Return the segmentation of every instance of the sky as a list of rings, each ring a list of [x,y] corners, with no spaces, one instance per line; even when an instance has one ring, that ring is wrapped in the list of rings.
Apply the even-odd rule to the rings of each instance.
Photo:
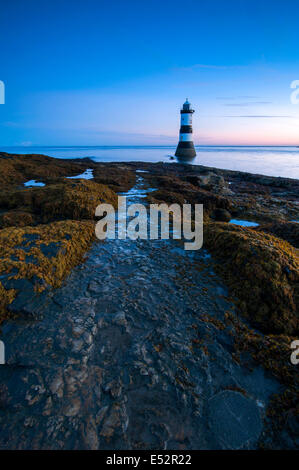
[[[116,0],[112,1],[92,0],[36,0],[0,0],[0,80],[5,84],[5,103],[0,105],[0,146],[31,145],[175,145],[178,140],[180,109],[187,96],[195,110],[193,117],[194,143],[204,145],[299,145],[299,104],[291,104],[291,83],[299,78],[299,37],[298,28],[299,2],[295,0],[189,0]]]

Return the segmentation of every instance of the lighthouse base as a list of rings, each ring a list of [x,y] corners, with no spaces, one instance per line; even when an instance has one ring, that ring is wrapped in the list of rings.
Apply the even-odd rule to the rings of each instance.
[[[196,155],[196,153],[193,142],[184,142],[180,141],[178,144],[175,154],[176,157],[185,158],[194,158]]]

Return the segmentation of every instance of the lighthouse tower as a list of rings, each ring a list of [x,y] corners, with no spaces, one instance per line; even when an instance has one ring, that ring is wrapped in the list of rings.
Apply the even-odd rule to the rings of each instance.
[[[180,112],[181,114],[181,124],[179,138],[179,142],[176,151],[175,156],[184,158],[193,158],[196,154],[193,142],[192,129],[192,115],[194,112],[187,98],[186,101],[183,105],[183,107]]]

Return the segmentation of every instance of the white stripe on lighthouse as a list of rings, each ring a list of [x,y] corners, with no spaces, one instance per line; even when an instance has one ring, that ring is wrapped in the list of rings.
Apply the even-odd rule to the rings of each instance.
[[[192,133],[180,133],[180,137],[179,140],[183,142],[188,142],[188,141],[192,142]]]
[[[181,125],[192,125],[192,113],[184,113],[182,114],[181,115]]]

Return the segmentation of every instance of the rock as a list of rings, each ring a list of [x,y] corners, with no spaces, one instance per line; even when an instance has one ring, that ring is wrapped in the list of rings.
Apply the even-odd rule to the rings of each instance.
[[[43,304],[46,293],[44,292],[37,296],[34,290],[34,285],[29,282],[27,284],[26,280],[22,280],[26,286],[26,290],[20,290],[17,295],[15,299],[11,304],[7,306],[7,310],[21,318],[22,317],[29,319],[34,320],[40,319],[42,313],[39,309]]]
[[[19,210],[13,210],[4,213],[0,215],[0,226],[1,228],[13,226],[19,227],[23,227],[29,225],[33,225],[34,223],[34,219],[33,215],[29,212],[27,212]]]
[[[101,292],[102,288],[102,284],[97,281],[93,280],[91,280],[88,285],[88,289],[93,295],[93,293],[97,293]]]
[[[211,216],[214,220],[219,221],[228,222],[230,221],[232,217],[229,211],[225,210],[227,209],[216,208],[212,213]]]
[[[106,407],[101,408],[98,412],[96,416],[96,424],[99,425],[102,421],[109,407],[108,406],[104,406]]]
[[[81,407],[81,402],[79,398],[71,398],[70,396],[69,403],[65,406],[64,411],[64,415],[68,417],[72,417],[77,415],[78,414]]]
[[[41,243],[39,246],[40,250],[41,250],[42,254],[48,258],[52,258],[57,256],[59,253],[60,252],[62,252],[62,254],[65,254],[65,250],[63,250],[61,251],[61,242],[55,242],[57,243],[51,242],[46,245],[45,243]]]
[[[51,392],[53,395],[57,395],[58,398],[62,398],[63,396],[63,392],[64,382],[62,377],[62,373],[59,369],[57,375],[51,383],[49,387]]]
[[[73,341],[73,343],[72,352],[77,353],[81,351],[84,345],[84,341],[80,339]]]
[[[110,392],[112,398],[117,398],[121,395],[122,391],[122,383],[120,379],[119,378],[111,381],[103,387],[103,388],[106,393],[109,392]]]
[[[122,312],[118,312],[113,319],[112,323],[122,326],[126,327],[127,325],[127,321],[124,313]]]
[[[68,220],[39,225],[35,227],[11,227],[0,230],[0,247],[5,247],[5,251],[0,260],[0,323],[7,315],[7,311],[19,315],[38,317],[37,313],[39,305],[43,305],[45,295],[50,287],[58,287],[73,267],[81,261],[84,254],[94,239],[94,225],[91,221],[85,222]],[[43,251],[49,246],[48,255],[51,251],[51,258],[46,257]],[[59,247],[58,253],[53,249],[53,247]],[[35,237],[33,241],[27,239],[31,237]]]
[[[130,169],[128,165],[118,164],[119,165],[111,164],[107,164],[97,164],[93,172],[94,176],[94,180],[98,183],[100,183],[110,186],[108,187],[117,192],[127,191],[133,187],[136,181],[136,173]]]
[[[228,186],[223,177],[212,172],[208,172],[208,173],[197,175],[192,175],[187,177],[187,181],[196,186],[198,186],[206,190],[212,190],[217,193],[221,193],[224,188],[228,189]]]
[[[50,415],[52,411],[52,404],[53,406],[52,398],[50,397],[48,397],[46,401],[46,404],[42,414],[45,416],[50,416]]]
[[[299,248],[299,224],[295,222],[274,222],[276,223],[261,224],[256,230],[272,234],[287,241],[291,244],[296,248]]]
[[[258,440],[262,429],[262,423],[258,407],[254,401],[245,397],[241,393],[233,391],[227,390],[219,393],[210,399],[209,406],[209,417],[211,429],[218,444],[224,449],[235,449],[246,448],[247,446],[254,447]]]
[[[110,412],[104,422],[100,435],[106,438],[106,439],[110,439],[113,435],[117,434],[119,435],[123,434],[126,430],[128,426],[128,417],[126,413],[126,409],[124,404],[114,403]]]
[[[94,450],[98,449],[99,445],[99,442],[97,434],[97,430],[95,421],[92,417],[88,417],[86,421],[82,426],[82,436],[85,446],[86,449]]]
[[[245,215],[239,206],[254,205],[259,189],[254,187],[250,199],[248,183],[241,191],[239,182],[244,176],[217,170],[203,172],[201,167],[165,164],[166,178],[159,164],[146,164],[148,183],[159,200],[205,204],[205,238],[210,253],[188,253],[171,241],[157,242],[136,241],[94,243],[87,260],[74,270],[59,290],[47,292],[45,297],[35,296],[32,311],[43,314],[42,321],[10,320],[2,325],[9,367],[0,368],[0,448],[119,449],[181,449],[256,448],[268,432],[269,447],[298,447],[298,428],[295,397],[283,394],[273,406],[269,402],[270,395],[281,391],[279,384],[256,374],[254,359],[285,381],[297,372],[290,362],[289,336],[284,337],[285,348],[278,347],[283,335],[262,335],[245,327],[237,315],[241,311],[231,299],[223,299],[228,293],[219,284],[215,274],[220,265],[226,275],[225,284],[247,305],[248,321],[256,320],[270,333],[277,319],[279,328],[295,328],[292,299],[297,300],[298,271],[293,249],[277,238],[252,230],[210,220],[211,212],[223,208],[235,215]],[[1,242],[8,254],[0,274],[4,288],[29,292],[37,275],[55,289],[77,263],[90,244],[86,238],[83,224],[72,220],[26,228],[1,230]],[[203,176],[212,184],[211,190],[186,182],[188,174]],[[224,181],[217,175],[224,175],[226,180],[233,180],[234,198],[225,198],[220,192]],[[276,432],[281,417],[286,423],[283,431],[292,441]],[[267,424],[261,433],[259,413],[267,413]],[[103,164],[96,174],[105,181],[105,173]],[[25,194],[29,204],[33,194],[31,190]],[[113,167],[118,171],[118,165],[109,165],[114,182]],[[160,184],[153,179],[161,171]],[[289,235],[297,235],[295,225]],[[27,310],[30,300],[24,297]],[[122,184],[120,171],[117,179]],[[40,306],[35,302],[42,297]]]
[[[238,299],[238,305],[241,313],[255,326],[266,333],[284,333],[290,335],[296,335],[299,330],[299,317],[298,313],[299,299],[299,268],[297,252],[292,246],[269,234],[230,224],[213,222],[204,225],[204,240],[205,246],[222,264],[222,273],[225,277],[226,285],[231,288],[233,293]]]
[[[31,406],[36,403],[40,400],[42,395],[45,391],[45,390],[42,386],[38,385],[32,385],[30,389],[27,392],[25,398],[28,403],[29,406]]]
[[[84,333],[85,331],[84,327],[76,325],[76,326],[73,327],[72,332],[73,336],[77,338],[81,337]]]

